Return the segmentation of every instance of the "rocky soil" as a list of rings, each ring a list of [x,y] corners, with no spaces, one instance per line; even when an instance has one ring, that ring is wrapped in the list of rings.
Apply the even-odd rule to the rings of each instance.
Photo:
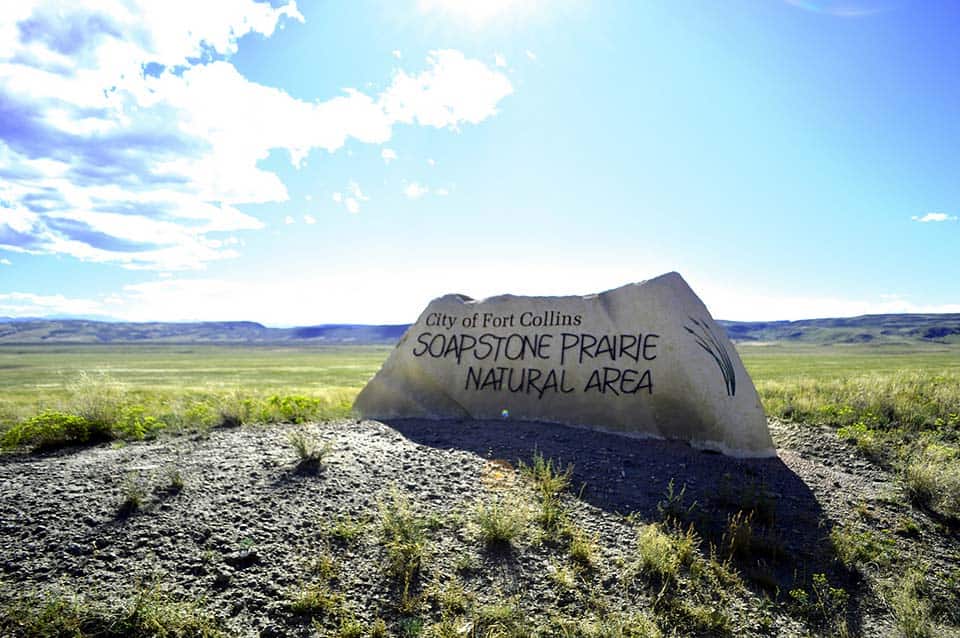
[[[139,587],[158,582],[177,599],[198,601],[233,636],[311,636],[336,629],[336,620],[293,612],[290,598],[316,578],[318,556],[329,558],[326,579],[358,622],[383,618],[392,635],[416,634],[418,616],[427,624],[441,616],[432,593],[456,578],[474,606],[508,599],[534,624],[547,622],[550,616],[642,611],[652,618],[656,588],[626,585],[624,575],[635,561],[638,527],[663,518],[669,483],[686,492],[672,504],[699,532],[705,556],[711,542],[721,546],[729,517],[748,508],[768,543],[766,553],[738,557],[734,563],[746,586],[713,601],[730,620],[725,629],[660,624],[665,634],[805,635],[823,632],[796,608],[789,589],[810,587],[812,575],[822,573],[850,595],[844,612],[851,632],[863,636],[899,635],[885,588],[907,566],[925,564],[937,635],[956,635],[960,556],[957,532],[909,505],[895,477],[871,464],[832,432],[798,424],[770,423],[780,458],[739,461],[674,442],[633,440],[607,434],[552,425],[511,422],[407,422],[341,421],[296,426],[244,427],[128,444],[0,456],[0,599],[50,591],[75,592],[92,600],[125,600]],[[575,465],[570,488],[562,499],[572,521],[597,543],[598,555],[593,568],[579,572],[574,587],[560,587],[556,573],[567,561],[566,550],[539,538],[534,522],[507,550],[487,548],[479,538],[474,520],[477,504],[507,494],[533,494],[516,466],[538,454]],[[422,575],[413,588],[424,595],[417,609],[399,609],[397,585],[384,574],[384,548],[378,533],[378,505],[391,498],[394,489],[431,521]],[[880,540],[891,556],[861,565],[843,565],[828,538],[835,527]],[[333,447],[318,472],[305,471],[288,439],[291,430],[304,431]],[[344,520],[360,524],[356,542],[338,542],[330,530]],[[123,502],[141,492],[140,507],[123,509]]]

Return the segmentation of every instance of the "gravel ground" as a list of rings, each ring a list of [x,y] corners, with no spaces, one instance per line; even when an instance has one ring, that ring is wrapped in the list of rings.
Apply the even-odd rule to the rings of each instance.
[[[719,540],[728,516],[750,499],[767,517],[779,548],[768,566],[773,582],[755,583],[723,602],[732,619],[731,633],[745,635],[807,635],[808,629],[789,609],[783,591],[821,572],[851,593],[848,619],[855,634],[896,635],[892,616],[869,575],[840,566],[827,540],[832,527],[855,519],[859,529],[890,530],[906,515],[916,522],[919,532],[895,540],[905,563],[919,559],[931,565],[934,597],[951,596],[945,582],[960,566],[956,530],[946,529],[907,504],[893,476],[866,461],[829,431],[802,425],[770,422],[780,458],[740,461],[675,442],[632,440],[609,434],[550,425],[512,422],[339,421],[299,426],[245,427],[122,445],[106,445],[41,454],[11,454],[0,457],[0,581],[3,597],[58,588],[101,600],[122,599],[144,582],[160,581],[177,597],[199,601],[235,636],[313,636],[317,630],[288,608],[291,593],[311,579],[311,559],[329,554],[340,567],[333,584],[360,621],[383,616],[394,631],[400,618],[396,592],[383,573],[384,553],[376,532],[377,507],[394,487],[434,520],[422,586],[449,581],[455,574],[480,603],[512,598],[533,619],[552,609],[575,617],[586,603],[578,592],[560,592],[546,575],[558,565],[558,549],[527,535],[509,552],[486,551],[471,529],[471,511],[483,498],[524,489],[515,464],[537,454],[575,464],[571,491],[563,497],[573,521],[597,540],[600,556],[587,588],[613,609],[628,611],[649,602],[650,594],[624,589],[619,576],[635,550],[637,524],[661,519],[658,509],[670,481],[686,487],[685,504],[698,503],[690,515],[706,541]],[[318,473],[303,472],[287,436],[295,428],[333,445],[324,465]],[[330,525],[345,517],[369,521],[358,543],[344,546],[330,542]],[[137,486],[145,494],[139,510],[124,514],[120,505]],[[781,602],[761,611],[761,596],[780,585]],[[169,489],[174,473],[183,478],[183,490]]]

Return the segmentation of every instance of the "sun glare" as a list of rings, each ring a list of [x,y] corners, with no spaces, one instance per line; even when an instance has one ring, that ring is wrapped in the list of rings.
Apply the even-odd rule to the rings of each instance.
[[[421,12],[427,14],[441,14],[474,27],[483,27],[495,21],[508,21],[513,22],[523,20],[538,12],[541,6],[546,3],[540,0],[419,0],[418,6]]]

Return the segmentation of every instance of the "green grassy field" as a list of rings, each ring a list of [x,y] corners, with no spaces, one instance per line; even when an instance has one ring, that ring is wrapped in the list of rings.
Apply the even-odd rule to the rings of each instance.
[[[0,346],[0,428],[46,410],[71,411],[77,402],[93,398],[82,394],[109,394],[135,404],[148,404],[158,419],[177,403],[276,396],[295,396],[326,400],[336,396],[342,409],[376,371],[391,350],[389,346],[291,346],[139,345],[25,346]],[[920,430],[960,424],[960,347],[943,345],[875,346],[745,345],[738,347],[769,415],[842,427],[866,420],[873,425],[898,425]]]
[[[791,345],[785,344],[755,345],[747,343],[738,345],[738,351],[753,379],[758,384],[770,381],[787,381],[804,376],[822,379],[839,378],[859,375],[867,372],[884,375],[907,371],[938,373],[960,373],[960,346],[940,344],[888,345]]]
[[[290,346],[142,345],[24,346],[0,346],[0,418],[6,423],[48,409],[59,409],[75,398],[80,387],[111,386],[134,398],[223,395],[228,394],[325,396],[333,392],[356,393],[375,372],[392,349],[388,346]],[[867,400],[905,403],[912,400],[914,408],[926,410],[932,424],[960,410],[960,346],[934,345],[898,346],[851,345],[847,346],[743,345],[738,348],[770,415],[823,421],[831,406],[866,407]],[[826,421],[839,427],[855,421],[848,420]],[[928,400],[940,392],[943,405]]]
[[[0,429],[5,447],[27,444],[50,445],[101,438],[142,438],[159,430],[202,428],[224,423],[298,421],[347,416],[356,393],[376,371],[391,349],[383,346],[346,347],[222,346],[107,345],[47,346],[0,346]],[[64,415],[80,416],[87,422],[65,433]],[[32,417],[54,413],[41,421],[28,422]]]
[[[918,344],[913,346],[852,346],[740,345],[739,352],[756,385],[768,415],[840,427],[866,420],[874,425],[901,426],[915,430],[937,428],[944,425],[960,427],[960,346]]]
[[[41,403],[61,393],[84,372],[90,375],[105,375],[132,388],[165,392],[183,390],[216,391],[239,389],[293,394],[319,392],[332,387],[362,387],[378,368],[392,348],[387,346],[344,346],[288,347],[284,346],[152,345],[123,346],[107,345],[29,345],[0,346],[0,396],[18,401]]]

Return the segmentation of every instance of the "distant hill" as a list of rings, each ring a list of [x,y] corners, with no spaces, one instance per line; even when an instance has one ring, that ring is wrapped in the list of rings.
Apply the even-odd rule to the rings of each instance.
[[[375,325],[329,324],[291,328],[270,328],[255,322],[217,322],[173,323],[155,322],[139,323],[94,321],[78,319],[39,319],[19,320],[0,319],[0,343],[34,344],[39,343],[69,343],[78,344],[91,343],[270,343],[299,342],[341,344],[393,344],[400,338],[408,325]]]
[[[410,325],[325,324],[290,328],[271,328],[255,322],[139,323],[97,321],[82,319],[20,319],[0,318],[0,344],[24,344],[57,343],[65,344],[126,343],[237,343],[394,344]],[[734,342],[783,342],[817,344],[892,343],[960,343],[960,314],[889,314],[843,318],[764,322],[719,321]]]
[[[727,331],[730,338],[736,342],[787,342],[819,344],[886,343],[932,342],[947,343],[960,343],[960,314],[885,314],[881,315],[866,315],[850,318],[816,319],[792,321],[750,322],[720,321]]]

